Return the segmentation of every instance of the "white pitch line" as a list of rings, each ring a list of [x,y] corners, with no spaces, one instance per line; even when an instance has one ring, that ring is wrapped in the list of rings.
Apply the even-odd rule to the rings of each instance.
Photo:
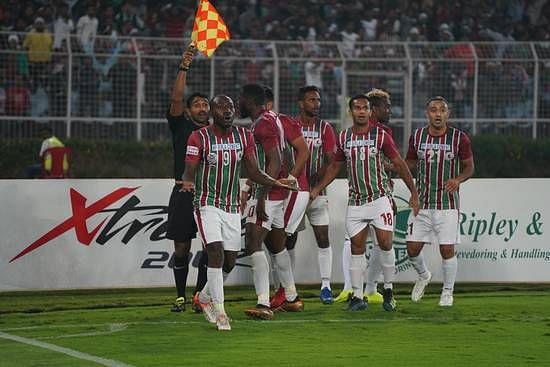
[[[52,344],[39,341],[34,339],[26,338],[15,335],[5,333],[0,331],[0,338],[7,339],[13,341],[38,347],[52,351],[60,353],[65,354],[78,359],[91,361],[107,367],[134,367],[131,365],[126,364],[114,360],[106,359],[81,352],[71,349],[62,347]]]
[[[42,339],[40,340],[57,339],[69,338],[78,337],[84,337],[95,336],[108,335],[122,331],[126,330],[128,327],[128,325],[123,323],[111,323],[107,325],[109,330],[103,331],[90,332],[71,334],[65,334],[57,336],[47,337],[40,338]]]

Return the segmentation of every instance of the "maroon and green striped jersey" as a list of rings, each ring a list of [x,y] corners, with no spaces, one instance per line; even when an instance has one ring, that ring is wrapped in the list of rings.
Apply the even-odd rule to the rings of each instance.
[[[282,124],[276,112],[264,110],[254,122],[251,127],[256,146],[256,152],[259,168],[265,172],[269,162],[266,156],[266,152],[274,148],[278,150],[278,154],[282,159],[285,148],[284,131]],[[288,191],[281,188],[271,188],[267,194],[267,200],[284,200],[288,195]],[[256,193],[251,193],[252,198]]]
[[[338,137],[335,158],[336,161],[346,161],[349,186],[349,194],[348,205],[357,206],[371,202],[383,196],[390,195],[389,179],[383,167],[383,155],[389,159],[393,159],[399,155],[392,137],[380,127],[369,123],[369,130],[365,133],[357,133],[353,131],[357,128],[351,127],[341,131]]]
[[[205,206],[213,206],[230,213],[240,213],[240,201],[239,196],[240,192],[239,181],[241,174],[241,165],[243,157],[255,156],[255,144],[253,136],[250,130],[240,127],[233,126],[227,135],[222,135],[216,131],[214,126],[210,125],[193,132],[189,138],[187,145],[186,163],[199,162],[195,177],[194,207],[198,208]]]
[[[334,130],[329,122],[319,119],[311,124],[304,124],[300,121],[302,128],[302,134],[303,134],[310,151],[310,156],[306,165],[305,169],[308,182],[311,186],[314,186],[320,178],[319,174],[325,164],[327,158],[334,153],[336,145],[336,140]],[[326,194],[324,190],[322,191],[321,196]]]
[[[473,157],[470,141],[466,133],[454,127],[448,127],[445,133],[439,136],[433,136],[429,134],[427,126],[414,131],[409,140],[409,146],[406,160],[416,161],[417,175],[416,185],[418,190],[420,206],[424,209],[459,209],[459,192],[449,193],[445,192],[444,187],[446,181],[460,174],[460,160],[465,160]]]

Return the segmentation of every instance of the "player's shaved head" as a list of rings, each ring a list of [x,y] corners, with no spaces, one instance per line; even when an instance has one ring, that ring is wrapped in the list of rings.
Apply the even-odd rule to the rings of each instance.
[[[233,101],[229,96],[225,95],[217,95],[212,99],[210,103],[214,124],[223,129],[228,129],[233,123],[235,113],[235,109]]]

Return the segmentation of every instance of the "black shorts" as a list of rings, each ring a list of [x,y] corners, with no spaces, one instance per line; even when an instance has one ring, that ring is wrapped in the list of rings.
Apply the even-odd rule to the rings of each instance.
[[[193,193],[189,192],[180,192],[180,185],[174,185],[169,202],[168,211],[167,234],[167,238],[179,242],[184,242],[196,238],[197,230],[197,226],[195,222],[193,211]]]

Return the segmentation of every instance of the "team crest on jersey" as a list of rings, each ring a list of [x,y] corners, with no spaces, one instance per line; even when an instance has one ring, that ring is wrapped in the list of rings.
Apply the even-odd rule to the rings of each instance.
[[[317,139],[313,139],[313,146],[316,147],[320,147],[322,144],[322,140],[319,138],[315,138]]]
[[[345,148],[344,153],[346,157],[346,159],[350,160],[351,158],[351,149],[346,149]]]
[[[444,159],[449,161],[454,159],[455,158],[455,154],[452,152],[446,152],[444,157],[446,158]]]
[[[217,153],[212,153],[212,152],[207,155],[207,161],[210,166],[214,166],[217,165],[218,161],[218,157]]]

